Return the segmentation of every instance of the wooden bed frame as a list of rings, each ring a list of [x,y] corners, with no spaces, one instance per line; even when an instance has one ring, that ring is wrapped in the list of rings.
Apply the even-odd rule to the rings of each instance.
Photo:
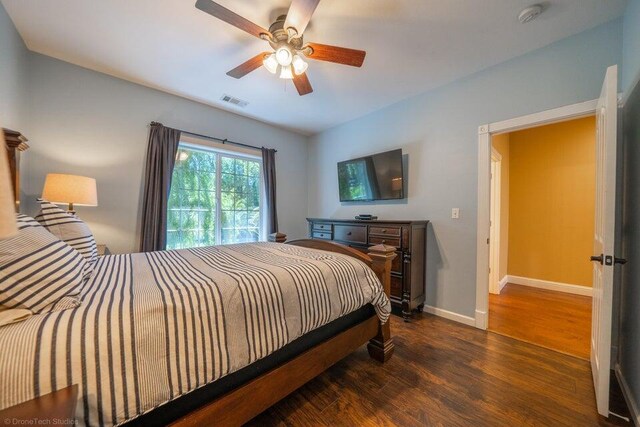
[[[367,348],[370,356],[374,359],[383,363],[391,357],[394,347],[391,337],[389,323],[381,324],[377,316],[374,315],[366,320],[334,336],[273,369],[226,394],[208,403],[174,422],[172,426],[198,426],[213,422],[221,426],[236,426],[247,422],[321,373],[337,362],[368,342]],[[371,246],[368,250],[368,255],[346,246],[328,241],[303,239],[287,242],[287,244],[339,253],[357,258],[372,268],[383,284],[385,293],[389,296],[391,263],[395,256],[395,247],[384,245]],[[284,242],[287,236],[278,233],[277,239],[275,235],[270,240]]]

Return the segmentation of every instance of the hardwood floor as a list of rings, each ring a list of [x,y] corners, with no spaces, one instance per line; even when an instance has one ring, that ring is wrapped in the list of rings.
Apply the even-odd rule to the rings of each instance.
[[[382,365],[370,359],[364,346],[253,420],[249,426],[372,426],[385,425],[410,426],[431,425],[454,426],[512,426],[529,425],[552,426],[588,426],[629,425],[615,419],[606,419],[597,415],[589,364],[585,361],[496,334],[480,330],[427,314],[418,314],[410,324],[394,316],[390,317],[396,350],[390,361]]]
[[[588,360],[590,352],[591,315],[592,301],[591,297],[577,295],[511,284],[507,284],[499,295],[489,294],[489,330],[504,335]]]

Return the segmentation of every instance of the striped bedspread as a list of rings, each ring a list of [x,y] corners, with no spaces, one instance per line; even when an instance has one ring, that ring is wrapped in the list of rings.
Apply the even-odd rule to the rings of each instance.
[[[103,256],[99,259],[92,277],[84,286],[79,307],[57,312],[35,315],[23,322],[0,328],[0,409],[73,384],[79,384],[80,395],[76,413],[79,425],[119,424],[263,358],[304,334],[369,303],[373,304],[382,322],[388,319],[390,304],[375,274],[360,261],[342,255],[275,243],[256,243],[148,253]]]

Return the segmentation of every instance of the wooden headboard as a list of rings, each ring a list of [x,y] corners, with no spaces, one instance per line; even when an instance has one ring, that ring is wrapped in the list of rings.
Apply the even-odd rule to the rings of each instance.
[[[13,186],[16,212],[20,212],[20,153],[28,149],[27,138],[18,131],[3,128],[3,130],[7,151],[8,149],[8,158]]]

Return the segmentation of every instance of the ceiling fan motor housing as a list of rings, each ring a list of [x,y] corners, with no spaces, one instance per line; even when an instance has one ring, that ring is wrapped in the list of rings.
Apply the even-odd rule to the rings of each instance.
[[[289,40],[289,35],[284,26],[286,18],[286,15],[280,15],[273,24],[269,27],[269,31],[272,35],[272,39],[267,39],[272,48],[276,50],[280,47],[287,46],[291,49],[293,53],[303,47],[303,36],[301,35],[294,37]]]

